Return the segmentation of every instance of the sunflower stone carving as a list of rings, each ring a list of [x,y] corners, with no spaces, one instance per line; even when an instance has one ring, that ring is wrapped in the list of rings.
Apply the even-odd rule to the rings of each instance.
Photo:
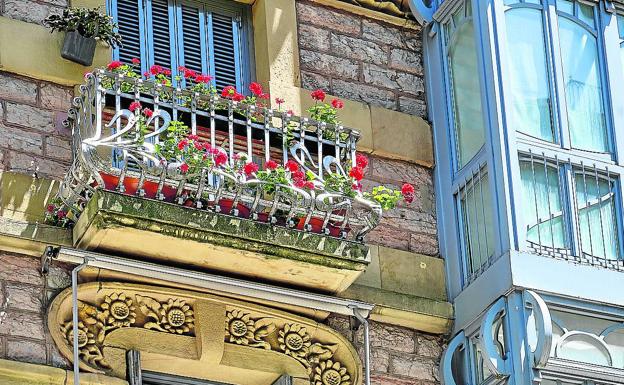
[[[227,311],[225,320],[226,342],[233,343],[240,345],[247,345],[253,347],[257,347],[269,350],[271,349],[271,345],[263,339],[274,331],[275,325],[270,320],[266,319],[252,320],[249,314],[239,310]]]
[[[287,324],[279,331],[278,335],[279,348],[287,355],[291,356],[304,364],[304,365],[309,366],[307,358],[311,344],[310,338],[305,328],[300,325],[294,324]]]
[[[153,298],[145,296],[135,295],[142,313],[151,320],[145,323],[143,327],[160,331],[178,334],[185,334],[190,332],[194,327],[194,316],[193,311],[189,305],[183,300],[179,299],[170,299],[166,302],[161,303]]]
[[[78,326],[78,345],[80,357],[86,362],[92,365],[107,368],[108,366],[102,354],[100,347],[96,344],[95,335],[83,322],[79,321]],[[61,326],[61,332],[65,338],[66,342],[70,345],[73,346],[74,337],[73,322],[67,322]]]
[[[105,330],[109,330],[124,327],[128,327],[134,323],[136,319],[135,307],[132,300],[122,293],[114,293],[105,297],[104,301],[100,306],[102,311],[98,313],[98,318],[103,324]]]
[[[351,378],[346,369],[337,361],[328,360],[322,362],[315,368],[315,372],[312,379],[313,381],[313,385],[351,385]]]

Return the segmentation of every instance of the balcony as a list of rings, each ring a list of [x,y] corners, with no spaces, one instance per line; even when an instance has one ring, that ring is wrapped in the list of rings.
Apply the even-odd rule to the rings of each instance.
[[[60,199],[79,217],[74,228],[74,243],[82,248],[192,265],[200,268],[333,292],[343,291],[359,276],[369,262],[368,249],[363,242],[365,235],[380,224],[382,205],[350,187],[342,192],[340,181],[350,180],[348,170],[356,164],[356,144],[360,136],[356,130],[296,116],[291,113],[225,98],[215,93],[206,94],[100,70],[86,76],[67,120],[73,131],[74,162],[59,190]],[[163,150],[175,127],[188,127],[188,146],[194,145],[214,161],[194,167],[189,156],[170,156]],[[283,164],[305,176],[306,186],[295,183],[292,178],[269,180],[253,170],[265,170]]]

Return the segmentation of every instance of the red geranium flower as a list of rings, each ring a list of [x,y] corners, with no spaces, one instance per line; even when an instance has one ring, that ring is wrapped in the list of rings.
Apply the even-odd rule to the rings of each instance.
[[[154,65],[150,67],[150,72],[152,75],[156,75],[160,74],[163,70],[163,67],[158,65]]]
[[[62,210],[58,210],[56,214],[59,219],[61,219],[65,217],[66,216],[66,212]]]
[[[315,187],[314,183],[311,181],[306,181],[303,187],[310,190],[313,190]]]
[[[124,64],[120,61],[112,61],[107,65],[107,69],[111,71],[118,68],[122,66]]]
[[[190,69],[185,68],[184,71],[184,77],[188,79],[189,78],[195,78],[197,76],[196,72]]]
[[[299,170],[296,170],[292,175],[293,180],[301,180],[305,181],[305,174],[303,171]]]
[[[239,93],[237,93],[231,98],[235,101],[239,102],[245,99],[245,96]]]
[[[237,92],[235,87],[230,85],[223,88],[222,91],[221,96],[224,98],[230,98],[234,96]]]
[[[200,139],[198,135],[192,134],[187,136],[187,139],[192,140],[194,140],[195,141]]]
[[[266,93],[263,93],[258,96],[261,99],[268,99],[266,100],[270,99],[270,94]]]
[[[50,204],[48,205],[47,206],[47,211],[49,212],[53,212],[55,209],[56,208],[55,205],[51,204]]]
[[[412,203],[414,199],[414,193],[415,191],[414,186],[408,183],[404,183],[402,187],[401,192],[405,201],[408,203]]]
[[[288,170],[293,173],[299,171],[299,167],[298,163],[292,160],[289,160],[285,165]]]
[[[311,97],[315,100],[320,101],[324,101],[326,95],[324,91],[320,89],[317,89],[311,93]]]
[[[341,109],[344,107],[344,103],[342,100],[338,99],[334,99],[331,101],[331,105],[335,108],[337,109]]]
[[[280,105],[284,103],[285,102],[283,98],[279,98],[279,97],[275,99],[276,104]]]
[[[136,110],[140,110],[142,107],[141,103],[137,101],[130,103],[129,109],[130,111],[135,112]]]
[[[162,73],[166,76],[170,76],[171,74],[171,70],[167,69],[164,69]]]
[[[246,164],[245,163],[244,170],[245,174],[249,176],[250,175],[258,171],[258,169],[259,169],[257,164],[251,162]]]
[[[180,169],[182,173],[184,173],[188,172],[189,168],[188,164],[184,163],[181,166],[180,164]]]
[[[353,177],[356,181],[360,181],[363,179],[364,173],[363,168],[359,167],[360,166],[356,166],[352,168],[349,173],[349,176]]]
[[[143,73],[143,75],[145,78],[149,78],[151,75],[150,73],[146,71],[146,72]]]
[[[356,157],[356,165],[362,168],[363,169],[367,167],[368,163],[368,158],[365,156],[361,154],[357,154]]]
[[[305,180],[301,178],[296,178],[298,179],[293,179],[293,184],[294,182],[295,187],[299,188],[303,188],[305,185]]]
[[[178,142],[177,146],[180,151],[184,149],[188,143],[189,142],[185,139]]]
[[[214,161],[216,166],[221,166],[225,164],[227,162],[228,158],[227,154],[225,152],[221,151],[217,151],[217,152],[214,157]]]
[[[360,182],[356,182],[352,184],[352,190],[356,191],[360,191],[361,193],[362,189],[362,184]]]
[[[268,160],[265,165],[265,168],[269,170],[275,170],[278,166],[277,162],[276,162],[272,160]]]
[[[261,96],[263,94],[263,90],[261,85],[260,84],[256,82],[252,82],[249,86],[250,91],[255,95],[257,96]]]
[[[202,75],[196,75],[195,79],[195,82],[200,83],[209,83],[212,79],[212,77],[208,75],[200,74]]]
[[[151,118],[153,115],[153,111],[151,109],[147,108],[145,108],[144,110],[143,108],[143,113],[146,117]]]
[[[140,64],[140,59],[138,58],[132,58],[132,61],[131,59],[132,64],[136,65]]]

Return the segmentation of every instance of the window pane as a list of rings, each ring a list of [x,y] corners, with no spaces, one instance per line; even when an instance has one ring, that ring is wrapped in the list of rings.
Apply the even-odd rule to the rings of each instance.
[[[449,61],[452,92],[452,101],[457,142],[458,162],[460,167],[467,163],[477,153],[484,143],[484,129],[481,99],[481,93],[479,81],[479,73],[476,54],[477,50],[475,39],[473,23],[471,19],[464,19],[456,23],[457,28],[450,40],[449,53]]]
[[[568,116],[568,123],[570,131],[572,147],[579,149],[601,152],[608,152],[608,146],[600,77],[596,38],[590,33],[578,24],[564,17],[559,17],[560,41]]]
[[[619,243],[615,213],[615,204],[613,182],[592,174],[578,172],[575,176],[577,201],[582,251],[585,255],[609,259],[619,259]]]
[[[557,6],[557,10],[568,13],[568,14],[572,15],[573,13],[574,5],[572,1],[568,0],[557,0],[556,4]]]
[[[467,263],[470,275],[478,272],[481,267],[487,264],[494,251],[494,229],[492,217],[492,198],[490,193],[487,174],[482,173],[480,179],[476,175],[461,192],[461,211],[463,223],[463,231],[464,253],[467,259]]]
[[[506,30],[510,75],[509,79],[510,87],[508,98],[511,107],[508,111],[508,120],[510,128],[547,141],[554,142],[554,136],[551,115],[551,107],[549,84],[543,34],[542,16],[540,10],[525,8],[516,8],[506,12]]]
[[[521,161],[520,166],[522,185],[522,209],[520,210],[527,225],[527,241],[535,248],[542,248],[561,249],[568,247],[565,226],[565,218],[561,201],[560,181],[557,169],[540,161]]]

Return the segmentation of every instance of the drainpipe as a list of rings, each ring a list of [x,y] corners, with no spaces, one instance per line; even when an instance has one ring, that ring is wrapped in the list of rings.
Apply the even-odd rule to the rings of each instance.
[[[369,326],[368,319],[363,316],[360,312],[359,308],[353,306],[353,314],[358,321],[363,325],[364,329],[364,346],[365,352],[364,350],[365,378],[365,385],[371,385],[370,378],[370,349],[369,330]]]
[[[72,312],[73,334],[73,359],[74,381],[74,385],[80,385],[79,360],[79,350],[78,327],[78,296],[77,289],[78,274],[83,268],[87,266],[89,262],[86,258],[82,264],[75,267],[72,271]]]

